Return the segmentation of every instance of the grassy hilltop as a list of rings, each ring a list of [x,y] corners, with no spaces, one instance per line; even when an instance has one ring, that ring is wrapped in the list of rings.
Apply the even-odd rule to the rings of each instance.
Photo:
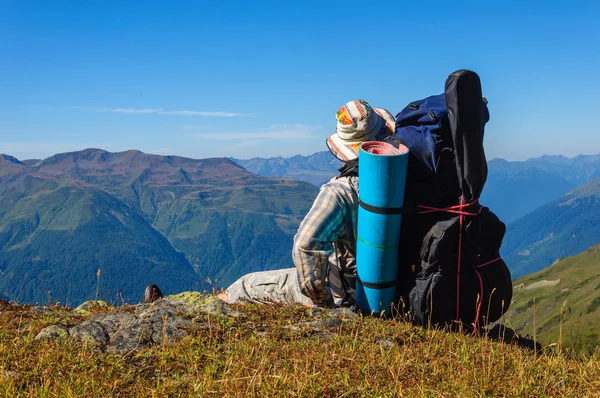
[[[508,313],[508,317],[515,328],[536,337],[540,341],[546,344],[559,343],[579,351],[583,350],[592,351],[600,346],[600,243],[578,255],[562,259],[544,270],[517,280],[514,285],[514,301]]]
[[[205,315],[188,316],[193,324],[205,326],[190,330],[188,336],[173,344],[160,343],[140,351],[115,354],[102,352],[97,346],[72,339],[53,341],[33,339],[43,327],[60,323],[69,326],[80,324],[94,314],[75,314],[63,308],[52,307],[46,312],[32,310],[30,306],[10,305],[0,303],[0,396],[298,396],[331,397],[394,396],[493,397],[516,396],[598,396],[600,392],[600,364],[598,355],[575,358],[554,350],[538,353],[488,339],[423,329],[404,322],[367,317],[329,321],[325,315],[321,330],[310,326],[316,310],[296,306],[258,305],[251,304],[232,306],[244,316],[233,318]],[[112,308],[98,308],[92,312],[114,311]],[[130,305],[120,311],[134,311]]]

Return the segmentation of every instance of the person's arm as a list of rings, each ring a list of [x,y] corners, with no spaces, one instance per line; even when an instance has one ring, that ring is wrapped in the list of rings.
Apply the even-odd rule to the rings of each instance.
[[[316,305],[325,306],[331,299],[331,294],[325,280],[328,266],[328,258],[333,249],[333,244],[343,232],[343,210],[336,192],[325,184],[321,189],[310,210],[300,225],[299,229],[294,238],[292,257],[297,270],[302,294],[312,299]]]

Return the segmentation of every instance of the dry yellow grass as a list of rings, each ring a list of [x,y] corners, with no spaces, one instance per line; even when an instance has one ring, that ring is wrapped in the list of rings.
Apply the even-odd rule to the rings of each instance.
[[[419,328],[397,320],[384,320],[366,317],[335,328],[328,335],[310,330],[292,331],[286,326],[310,319],[305,308],[273,305],[246,305],[235,308],[246,314],[245,318],[230,320],[207,316],[202,320],[209,323],[208,329],[193,331],[190,336],[175,344],[155,346],[149,350],[121,355],[102,353],[97,348],[71,339],[60,341],[38,341],[33,338],[43,327],[58,323],[74,326],[85,318],[58,307],[44,314],[30,312],[28,306],[0,305],[0,396],[64,397],[113,396],[280,396],[349,397],[376,396],[405,397],[423,396],[444,397],[565,396],[600,396],[600,361],[598,356],[577,358],[551,351],[537,354],[514,346],[459,334]]]

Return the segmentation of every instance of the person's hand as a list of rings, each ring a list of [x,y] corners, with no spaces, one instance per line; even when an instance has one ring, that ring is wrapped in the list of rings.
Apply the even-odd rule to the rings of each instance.
[[[226,302],[227,297],[226,292],[227,291],[222,291],[222,292],[216,295],[216,297],[225,302]]]
[[[336,306],[332,296],[328,296],[330,297],[325,301],[318,301],[312,300],[312,302],[307,302],[309,303],[303,304],[307,307],[312,308],[318,307],[319,308],[335,308]]]

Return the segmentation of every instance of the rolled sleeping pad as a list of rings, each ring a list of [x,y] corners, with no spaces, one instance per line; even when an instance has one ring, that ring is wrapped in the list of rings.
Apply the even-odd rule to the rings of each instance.
[[[401,218],[400,209],[403,205],[408,159],[408,148],[401,144],[398,148],[383,142],[367,142],[362,144],[359,153],[359,195],[360,205],[358,210],[357,233],[357,266],[356,307],[365,313],[376,315],[389,315],[397,299],[398,257],[398,247],[400,235]]]

